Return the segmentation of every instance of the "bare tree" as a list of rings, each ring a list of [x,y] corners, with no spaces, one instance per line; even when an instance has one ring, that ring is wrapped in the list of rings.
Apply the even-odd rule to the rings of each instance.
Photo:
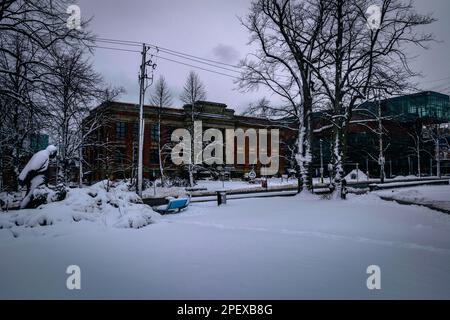
[[[163,149],[161,143],[161,115],[163,111],[163,108],[169,106],[172,102],[172,96],[167,83],[164,77],[162,75],[155,84],[155,88],[151,96],[151,102],[158,107],[158,156],[160,173],[162,186],[164,187],[165,183],[164,168],[163,155],[162,157]]]
[[[408,146],[409,151],[413,153],[416,156],[417,160],[417,167],[418,177],[420,178],[422,174],[421,173],[421,153],[424,151],[423,146],[423,142],[421,130],[417,128],[411,132],[408,132],[408,134],[411,139],[413,143],[413,145],[409,147]]]
[[[94,113],[88,112],[84,112],[87,110],[80,110],[80,112],[74,119],[74,126],[79,133],[79,139],[74,141],[73,149],[78,151],[78,155],[79,179],[78,183],[81,188],[83,184],[84,170],[84,165],[87,164],[84,158],[84,153],[87,148],[109,148],[111,145],[106,145],[104,141],[99,141],[95,136],[96,131],[103,127],[110,127],[110,120],[107,113],[103,110],[98,110]],[[112,102],[125,92],[124,88],[120,87],[117,88],[113,87],[100,88],[100,87],[96,89],[94,103],[97,105],[106,105],[111,102]]]
[[[16,177],[19,175],[19,167],[21,163],[21,158],[32,153],[29,142],[32,136],[37,136],[43,128],[44,118],[48,116],[48,112],[45,105],[41,102],[41,89],[39,85],[26,80],[26,77],[40,73],[42,68],[31,62],[38,56],[42,56],[41,50],[35,45],[22,36],[17,35],[2,44],[15,56],[7,55],[4,51],[0,51],[0,69],[9,71],[0,74],[0,103],[2,106],[0,110],[0,116],[2,120],[0,124],[0,141],[2,172],[2,177],[4,170],[9,171],[13,179],[11,186],[13,190],[17,190],[18,186]]]
[[[51,121],[49,124],[49,129],[57,143],[58,147],[59,171],[62,181],[66,184],[70,179],[70,169],[72,165],[79,157],[82,137],[80,134],[80,129],[81,119],[87,115],[89,108],[94,101],[102,85],[102,80],[99,74],[94,71],[91,64],[86,58],[84,52],[79,48],[65,50],[55,49],[52,58],[52,62],[51,69],[48,70],[48,80],[44,87],[45,102],[51,113]]]
[[[298,123],[298,150],[297,161],[306,180],[311,156],[310,151],[311,139],[310,114],[313,107],[321,108],[331,127],[333,133],[332,144],[336,194],[340,194],[340,183],[343,179],[347,130],[354,108],[363,102],[373,100],[378,91],[388,94],[398,93],[410,87],[407,79],[416,74],[409,67],[406,45],[411,44],[424,47],[426,43],[433,40],[431,34],[421,33],[417,29],[434,21],[430,16],[417,14],[411,1],[398,0],[382,0],[380,5],[379,24],[376,28],[369,27],[366,11],[373,2],[366,0],[306,0],[302,1],[284,0],[255,0],[252,4],[250,13],[244,23],[251,35],[251,42],[258,44],[259,50],[243,63],[246,70],[240,82],[241,86],[250,89],[263,83],[290,103],[291,109],[282,108],[284,112],[296,118]]]
[[[191,135],[191,144],[190,146],[191,160],[188,166],[189,180],[190,187],[194,186],[194,179],[193,172],[195,168],[195,164],[194,153],[195,146],[194,144],[196,140],[202,141],[202,139],[197,139],[194,136],[194,123],[196,119],[196,105],[198,101],[206,99],[206,90],[204,85],[196,72],[192,71],[188,74],[183,90],[180,96],[180,100],[186,104],[190,106],[191,118],[191,122],[189,131]]]
[[[81,21],[82,30],[67,28],[67,7],[74,2],[63,0],[6,0],[1,2],[0,9],[0,102],[2,106],[0,114],[2,121],[0,128],[0,141],[2,172],[13,167],[13,176],[18,174],[21,158],[28,155],[32,150],[26,146],[31,137],[39,135],[50,117],[50,113],[44,101],[43,95],[45,85],[48,85],[48,73],[51,68],[49,64],[49,57],[56,46],[60,48],[76,45],[89,45],[93,42],[87,26],[88,21]],[[13,188],[17,190],[17,183],[13,182]]]
[[[250,33],[250,42],[257,45],[257,51],[240,63],[244,70],[238,83],[242,89],[250,90],[260,86],[266,86],[284,100],[284,104],[272,108],[271,114],[281,117],[293,119],[297,130],[296,149],[296,160],[299,170],[299,191],[303,191],[303,185],[305,182],[308,189],[312,189],[312,169],[310,165],[312,161],[311,146],[312,133],[311,126],[311,114],[315,103],[319,104],[320,100],[314,101],[315,82],[313,70],[313,64],[317,70],[321,69],[320,61],[323,53],[319,44],[327,40],[319,37],[329,13],[326,9],[327,1],[254,0],[251,6],[250,13],[241,21]]]
[[[441,172],[441,162],[444,157],[444,152],[450,148],[450,145],[447,139],[449,136],[449,130],[447,124],[430,124],[423,128],[423,143],[429,143],[431,142],[434,149],[433,152],[430,153],[436,162],[436,176],[441,177],[442,173]]]
[[[72,29],[67,27],[67,17],[66,10],[73,1],[61,0],[4,0],[0,6],[0,53],[6,56],[10,59],[18,60],[20,57],[5,44],[12,38],[19,36],[30,45],[35,46],[45,52],[49,50],[56,45],[65,45],[70,46],[78,44],[88,45],[92,44],[93,38],[86,27],[89,21],[85,20],[81,21],[81,30]],[[21,76],[22,80],[32,83],[38,83],[45,80],[41,79],[46,73],[31,73]],[[28,63],[46,67],[46,60],[36,54]],[[4,88],[0,88],[0,94],[20,99],[16,92],[8,90]],[[11,69],[0,68],[0,74],[11,74]]]
[[[266,98],[264,97],[260,99],[255,103],[251,103],[242,113],[242,115],[255,117],[269,120],[274,116],[274,112],[273,109],[275,108],[270,107],[270,101]]]

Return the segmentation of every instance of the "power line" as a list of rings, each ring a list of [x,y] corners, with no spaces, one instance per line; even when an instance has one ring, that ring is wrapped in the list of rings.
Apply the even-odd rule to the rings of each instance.
[[[107,47],[103,46],[99,46],[95,45],[96,46],[92,46],[90,47],[96,48],[107,49],[119,51],[132,52],[136,53],[140,53],[140,51],[136,50],[125,49],[119,48]]]
[[[116,40],[108,39],[102,39],[98,38],[94,41],[99,42],[101,42],[105,43],[121,45],[129,46],[140,47],[142,46],[142,44],[126,43]]]
[[[156,48],[162,51],[168,51],[167,53],[177,54],[196,59],[216,64],[234,68],[238,69],[242,68],[239,66],[226,63],[214,60],[204,58],[174,50],[149,43],[144,42],[145,44],[154,48]],[[123,40],[107,38],[96,38],[100,41],[112,41],[119,44],[121,43],[125,45],[142,45],[142,42],[131,41],[127,40]]]
[[[155,57],[172,62],[192,67],[209,72],[215,73],[221,75],[236,79],[240,79],[239,77],[226,74],[221,72],[215,71],[197,66],[182,62],[178,61],[165,57],[159,56],[161,55],[156,55]]]
[[[215,65],[207,62],[203,62],[193,58],[184,57],[184,56],[177,54],[168,52],[164,50],[160,50],[161,52],[178,57],[184,59],[192,61],[214,67],[228,71],[238,73],[239,73],[240,75],[241,71],[234,70],[227,68]]]
[[[225,63],[218,61],[203,58],[189,54],[178,51],[173,50],[148,43],[143,43],[146,45],[164,53],[183,59],[202,64],[207,65],[211,67],[221,69],[226,71],[240,74],[243,72],[242,67]],[[97,38],[96,41],[119,45],[130,46],[135,46],[139,47],[142,46],[142,43],[136,41],[122,40],[107,38]],[[273,74],[279,77],[290,78],[290,76],[285,75],[281,75]],[[240,70],[234,70],[223,66],[231,67]]]
[[[157,58],[179,64],[199,69],[205,71],[229,77],[235,79],[239,79],[239,77],[212,70],[190,64],[175,60],[159,55],[153,55]],[[127,49],[117,48],[102,46],[93,46],[94,48],[98,48],[112,50],[123,51],[127,52],[140,53],[140,51]]]
[[[231,72],[238,73],[240,74],[242,71],[234,70],[227,68],[221,66],[229,67],[237,69],[242,70],[242,67],[214,60],[204,58],[178,51],[173,50],[168,48],[162,47],[149,43],[144,43],[144,44],[167,54],[198,63],[204,64],[209,66]],[[98,37],[96,41],[119,45],[130,46],[135,46],[139,47],[142,46],[142,42],[133,41],[108,38],[102,38]],[[210,72],[214,72],[208,69],[195,66],[166,58],[166,60],[204,70]],[[426,81],[421,82],[423,83],[434,83],[439,82],[450,79],[450,76],[439,79],[437,79]],[[440,88],[449,84],[444,83],[433,87],[427,90],[440,90]],[[276,76],[290,78],[290,76],[284,75],[275,75]],[[216,72],[219,74],[224,74],[220,72]],[[229,75],[225,76],[234,77]]]

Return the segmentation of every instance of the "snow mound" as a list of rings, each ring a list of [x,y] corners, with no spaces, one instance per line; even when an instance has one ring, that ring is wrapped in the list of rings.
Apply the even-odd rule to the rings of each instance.
[[[20,229],[29,228],[34,228],[59,224],[73,224],[81,221],[85,221],[109,227],[124,228],[141,228],[157,221],[161,217],[148,206],[143,204],[141,199],[133,192],[128,191],[128,186],[123,182],[114,184],[106,181],[102,181],[86,188],[76,189],[69,189],[66,197],[63,201],[50,203],[46,205],[42,205],[36,209],[27,209],[8,212],[0,215],[0,229],[17,229],[20,234]]]
[[[153,215],[148,212],[135,211],[131,211],[126,215],[122,216],[114,225],[115,227],[120,228],[132,228],[136,229],[141,228],[150,224],[153,222]]]
[[[359,170],[355,169],[351,171],[345,178],[346,181],[357,181],[368,180],[368,176],[362,171],[358,169]]]

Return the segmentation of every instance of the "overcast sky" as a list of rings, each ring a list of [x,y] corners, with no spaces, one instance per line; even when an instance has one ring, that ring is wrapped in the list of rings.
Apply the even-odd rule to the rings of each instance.
[[[249,35],[237,18],[245,15],[248,11],[251,0],[129,0],[125,1],[109,0],[77,0],[83,17],[93,17],[90,27],[98,37],[151,43],[166,48],[209,59],[221,61],[230,64],[237,64],[239,60],[252,51],[248,44]],[[442,42],[434,44],[428,51],[418,50],[411,51],[416,57],[413,67],[424,74],[423,88],[436,90],[450,94],[450,79],[434,81],[450,77],[450,0],[416,0],[417,10],[421,13],[432,13],[439,20],[428,28]],[[111,84],[122,86],[128,91],[120,100],[134,103],[138,101],[138,86],[137,77],[141,57],[139,53],[97,49],[94,58],[95,69]],[[240,112],[249,104],[265,96],[274,102],[279,100],[275,97],[271,97],[271,93],[263,89],[256,92],[244,93],[238,92],[232,78],[196,69],[208,90],[207,100],[224,103]],[[164,75],[171,88],[174,98],[173,104],[177,107],[182,105],[178,98],[187,75],[193,68],[158,59],[155,76]],[[166,57],[192,64],[192,62],[165,54]],[[140,48],[129,47],[134,51]]]

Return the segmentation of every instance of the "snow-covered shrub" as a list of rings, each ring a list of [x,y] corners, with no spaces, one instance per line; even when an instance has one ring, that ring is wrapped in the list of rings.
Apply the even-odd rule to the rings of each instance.
[[[153,214],[149,214],[151,213],[147,211],[134,210],[129,212],[125,215],[120,218],[119,219],[114,225],[115,227],[120,228],[132,228],[136,229],[141,228],[150,224],[153,222]]]
[[[53,188],[49,188],[45,186],[40,186],[33,190],[33,195],[32,199],[28,205],[28,208],[36,208],[43,204],[47,204],[50,203],[64,200],[67,194],[67,189],[63,185],[59,185]]]
[[[189,182],[185,179],[184,179],[177,177],[172,177],[170,178],[166,178],[165,182],[165,186],[168,187],[187,187],[189,186]]]
[[[4,211],[10,210],[12,208],[16,208],[20,206],[20,202],[22,198],[22,193],[20,192],[1,192],[0,195],[0,209]]]
[[[18,231],[24,228],[37,228],[45,226],[53,226],[61,224],[71,224],[83,221],[109,226],[120,228],[141,228],[154,222],[161,216],[152,210],[149,206],[143,204],[141,199],[133,192],[128,191],[128,185],[123,182],[119,182],[111,183],[104,180],[89,187],[83,188],[68,189],[65,199],[59,202],[52,202],[55,198],[55,194],[51,194],[45,188],[40,188],[41,193],[37,194],[40,197],[45,198],[47,204],[42,204],[36,209],[30,209],[18,210],[0,215],[0,229],[11,229],[11,231]]]

